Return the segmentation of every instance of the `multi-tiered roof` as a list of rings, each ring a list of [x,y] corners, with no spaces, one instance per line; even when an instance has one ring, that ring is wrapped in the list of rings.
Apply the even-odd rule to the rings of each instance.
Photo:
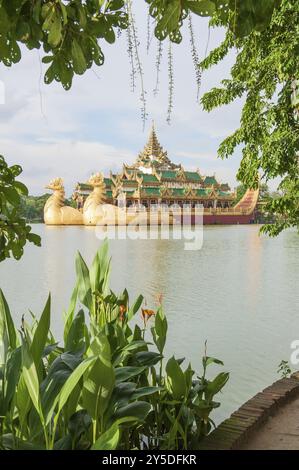
[[[205,176],[201,174],[199,170],[193,171],[185,170],[182,165],[173,163],[169,158],[166,151],[164,151],[158,140],[155,129],[153,124],[150,132],[148,140],[144,148],[139,154],[135,162],[131,165],[124,164],[121,172],[117,174],[110,173],[110,178],[104,178],[106,197],[106,201],[113,204],[120,193],[124,193],[129,200],[137,202],[144,201],[148,199],[152,202],[177,201],[182,202],[186,201],[201,202],[218,200],[227,204],[234,199],[234,195],[230,191],[229,185],[219,183],[214,175]],[[85,196],[93,189],[86,183],[78,183],[76,189],[75,196],[79,194]]]

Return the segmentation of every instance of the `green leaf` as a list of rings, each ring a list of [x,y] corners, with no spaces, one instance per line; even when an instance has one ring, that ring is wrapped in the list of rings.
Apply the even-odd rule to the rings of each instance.
[[[28,196],[28,189],[25,184],[21,183],[23,182],[15,181],[14,184],[15,187],[19,193],[23,195]]]
[[[111,427],[98,438],[96,442],[92,445],[91,450],[115,450],[117,447],[119,441],[120,435],[120,433],[119,428],[117,423],[114,423]]]
[[[71,53],[73,64],[73,68],[75,73],[78,74],[82,74],[86,71],[87,67],[86,60],[83,52],[82,49],[76,39],[73,39],[72,42],[71,49]]]
[[[201,16],[212,16],[215,10],[215,6],[213,2],[214,1],[206,0],[188,0],[186,3],[188,8],[194,13]]]
[[[5,360],[8,349],[14,350],[17,345],[17,340],[16,333],[13,321],[10,312],[9,307],[5,298],[2,290],[0,288],[0,363],[5,363]]]
[[[82,362],[81,362],[75,370],[71,374],[68,378],[61,390],[59,395],[58,406],[58,415],[66,403],[70,395],[80,379],[83,375],[86,370],[94,364],[97,358],[95,357],[89,357]]]
[[[164,13],[162,17],[158,22],[155,29],[155,34],[158,39],[161,40],[165,39],[166,36],[178,28],[178,25],[181,14],[181,4],[180,0],[172,0],[166,8]]]
[[[35,331],[31,346],[31,353],[36,367],[38,367],[40,361],[43,355],[44,350],[46,345],[48,334],[50,326],[51,304],[51,296],[49,295],[44,309],[40,319],[38,322],[37,327]]]
[[[10,186],[11,187],[2,187],[2,190],[8,201],[10,203],[14,206],[16,207],[17,206],[20,204],[20,197],[17,191],[14,187]]]
[[[125,406],[118,408],[111,419],[116,420],[122,419],[123,420],[128,419],[128,421],[135,420],[139,422],[143,422],[146,418],[151,409],[151,405],[147,402],[141,401],[136,401],[138,402],[131,403]]]
[[[109,343],[105,335],[100,335],[94,339],[89,349],[89,354],[96,356],[97,360],[89,370],[85,373],[82,394],[83,406],[86,408],[92,419],[97,420],[103,415],[108,405],[114,387],[115,381],[114,369],[111,363],[111,356]]]
[[[151,329],[153,338],[156,345],[160,353],[162,353],[164,349],[166,341],[167,332],[168,324],[167,326],[167,321],[163,311],[162,307],[160,307],[157,312],[157,313],[155,317],[155,326]]]
[[[109,246],[108,241],[109,240],[105,239],[97,253],[94,259],[90,268],[90,281],[91,287],[93,292],[97,291],[101,293],[104,293],[107,281],[107,277],[109,276],[110,260],[108,254]]]
[[[39,381],[37,372],[34,361],[26,341],[23,339],[22,348],[22,373],[28,392],[33,404],[41,419],[43,419],[40,403],[39,385]]]
[[[51,46],[54,47],[58,46],[61,41],[62,37],[62,23],[60,15],[57,13],[53,16],[53,20],[49,28],[48,41]]]
[[[4,396],[3,409],[0,410],[5,415],[9,408],[11,401],[15,395],[21,371],[21,366],[22,360],[21,349],[19,346],[17,349],[13,350],[10,356],[7,361],[5,369],[4,384]]]
[[[115,369],[115,378],[117,383],[123,382],[131,378],[141,374],[146,370],[146,367],[141,367],[127,366],[125,367],[120,367]]]
[[[128,315],[128,320],[131,320],[136,313],[137,313],[141,306],[144,299],[145,298],[141,295],[138,296],[138,297],[130,309],[129,308]]]
[[[137,400],[142,397],[150,395],[152,395],[163,389],[162,387],[157,387],[150,386],[146,387],[142,387],[135,390],[132,395],[132,399]]]
[[[208,383],[207,388],[208,393],[212,395],[210,396],[213,396],[219,392],[224,387],[227,382],[229,378],[229,373],[223,372],[221,372],[211,381]]]
[[[78,296],[81,302],[90,310],[92,309],[92,295],[91,286],[88,267],[87,266],[80,253],[78,251],[76,258],[76,268],[78,287]]]
[[[219,361],[219,359],[207,356],[203,356],[202,360],[204,368],[211,364],[225,365],[224,364],[220,359]]]
[[[141,365],[150,367],[155,365],[161,360],[163,356],[160,354],[156,352],[152,351],[140,351],[135,354],[135,357],[138,363]]]
[[[75,317],[71,325],[66,338],[65,351],[76,352],[85,352],[85,320],[84,311],[81,309]]]
[[[166,387],[172,395],[174,399],[179,401],[183,399],[185,395],[186,391],[186,387],[185,378],[184,374],[175,358],[173,357],[168,360],[166,367],[166,374],[167,372],[166,381]]]

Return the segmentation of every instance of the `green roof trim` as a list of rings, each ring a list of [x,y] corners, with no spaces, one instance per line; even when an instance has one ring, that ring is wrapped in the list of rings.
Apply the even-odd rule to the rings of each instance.
[[[105,185],[110,187],[112,185],[112,181],[111,178],[105,177],[104,176],[104,181]]]
[[[227,192],[219,190],[218,192],[217,190],[217,194],[221,197],[229,197],[232,195],[228,192]]]
[[[172,191],[172,195],[177,196],[184,196],[185,194],[185,189],[183,188],[173,188]]]
[[[204,184],[207,185],[211,186],[214,185],[218,184],[214,176],[206,176],[204,180]]]
[[[196,195],[199,197],[204,197],[208,196],[208,195],[210,191],[203,188],[198,189],[196,191]]]
[[[187,180],[190,180],[200,182],[202,179],[198,172],[184,171],[184,173],[186,177]]]
[[[162,179],[176,179],[177,177],[177,172],[172,170],[165,170],[161,172],[162,174]]]
[[[129,190],[131,191],[124,191],[124,194],[127,196],[132,197],[133,196],[135,191],[133,190]]]
[[[159,182],[158,178],[154,175],[150,174],[141,173],[137,175],[141,177],[142,177],[144,182],[157,182],[157,183]]]
[[[85,191],[92,191],[93,189],[94,188],[90,185],[86,183],[79,183],[77,184],[78,190]]]
[[[109,190],[107,191],[106,192],[106,197],[110,199],[112,199],[112,192],[113,191]]]
[[[151,195],[160,196],[160,188],[154,187],[143,187],[142,190],[144,193]]]

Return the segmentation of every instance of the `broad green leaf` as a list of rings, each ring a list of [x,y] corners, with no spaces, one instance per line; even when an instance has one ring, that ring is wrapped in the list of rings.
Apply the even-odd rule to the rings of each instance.
[[[90,353],[98,358],[93,365],[84,375],[82,395],[83,405],[94,420],[98,420],[104,413],[108,405],[115,383],[115,376],[113,367],[111,361],[110,347],[107,338],[103,335],[101,335],[94,339],[94,340],[90,347]]]
[[[155,34],[158,39],[162,40],[170,33],[178,28],[178,25],[181,14],[181,0],[174,0],[170,3],[169,3],[161,19],[159,20],[155,29]]]
[[[78,287],[78,296],[81,302],[90,310],[92,309],[92,294],[90,281],[89,272],[88,268],[80,253],[78,251],[76,258],[76,268]]]
[[[117,383],[123,382],[130,379],[131,378],[141,374],[148,368],[146,367],[141,367],[128,366],[124,367],[120,367],[115,369],[115,378]]]
[[[61,41],[62,37],[62,21],[59,13],[57,12],[56,12],[49,27],[48,41],[51,46],[54,47],[58,46]]]
[[[126,419],[130,421],[133,419],[139,422],[143,422],[146,418],[151,409],[151,405],[147,402],[141,401],[136,401],[125,406],[118,408],[114,414],[112,418],[113,420]]]
[[[65,351],[76,352],[84,352],[85,348],[85,322],[84,311],[81,309],[75,317],[70,327],[67,338],[66,337]]]
[[[166,341],[167,332],[168,324],[167,326],[167,321],[163,311],[162,307],[160,307],[157,312],[155,316],[155,325],[151,330],[154,341],[160,353],[162,353],[164,349]]]
[[[47,340],[50,326],[51,302],[51,298],[49,294],[44,310],[38,322],[37,327],[35,331],[31,346],[31,353],[37,369],[39,364],[39,363],[43,355]]]
[[[128,320],[132,320],[130,319],[137,313],[141,306],[144,299],[145,298],[141,295],[138,296],[138,297],[130,309],[129,308],[128,315]]]
[[[81,47],[75,38],[73,38],[71,48],[71,52],[73,63],[73,68],[75,73],[78,74],[82,74],[86,71],[87,67],[86,60],[83,52]]]
[[[120,435],[120,433],[119,428],[117,423],[114,423],[111,427],[98,438],[96,442],[92,445],[91,450],[115,450],[117,447],[119,441]]]
[[[2,290],[0,288],[0,363],[5,363],[5,360],[8,348],[15,349],[17,345],[17,341],[16,332],[12,318],[10,312],[9,307],[5,298]]]
[[[193,13],[194,13],[201,16],[212,16],[215,10],[215,6],[212,0],[187,0],[187,5]]]
[[[27,342],[23,339],[22,348],[22,373],[29,395],[36,410],[42,419],[42,416],[40,402],[39,385],[39,381],[37,372],[33,358],[28,347]]]
[[[81,362],[68,378],[61,390],[59,395],[58,406],[58,414],[62,409],[76,385],[83,375],[86,370],[94,364],[97,358],[95,357],[89,357],[82,362]]]
[[[66,343],[70,327],[73,321],[78,295],[78,282],[73,290],[69,307],[64,317],[64,343]]]
[[[150,386],[146,387],[142,387],[135,390],[132,395],[132,399],[136,400],[140,398],[145,396],[152,395],[163,389],[162,387],[157,387]]]
[[[21,353],[21,347],[16,348],[18,349],[13,350],[10,356],[7,361],[5,369],[4,384],[4,401],[3,405],[4,409],[1,410],[4,415],[8,411],[11,400],[14,398],[19,380],[21,371],[22,356]]]
[[[208,383],[207,387],[207,391],[208,393],[211,397],[220,392],[227,382],[229,378],[229,373],[224,372],[220,372],[214,379]]]
[[[185,397],[186,389],[185,377],[183,372],[174,357],[173,357],[168,360],[166,367],[166,374],[167,372],[166,381],[166,386],[168,390],[172,395],[175,400],[181,400]]]

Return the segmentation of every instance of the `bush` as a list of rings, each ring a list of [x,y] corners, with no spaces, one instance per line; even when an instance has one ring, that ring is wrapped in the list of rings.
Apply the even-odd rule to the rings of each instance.
[[[170,358],[163,368],[163,355],[167,332],[167,322],[161,304],[156,311],[141,309],[144,329],[135,324],[128,326],[141,307],[143,300],[141,295],[130,305],[127,290],[118,296],[109,289],[110,260],[108,256],[108,244],[104,242],[89,269],[79,253],[76,259],[77,281],[64,319],[63,348],[54,338],[50,328],[51,299],[50,295],[39,320],[34,317],[30,326],[23,318],[20,330],[17,332],[4,296],[0,290],[0,330],[1,334],[0,363],[0,448],[5,449],[142,449],[187,449],[196,448],[200,439],[210,431],[212,424],[209,413],[220,404],[213,399],[228,380],[228,374],[222,372],[212,380],[206,379],[206,369],[211,363],[222,364],[218,359],[203,356],[203,376],[197,377],[190,364],[184,371],[182,367],[183,359]],[[145,339],[145,331],[154,316],[151,334],[155,347]],[[85,311],[89,316],[89,322],[85,323]]]

